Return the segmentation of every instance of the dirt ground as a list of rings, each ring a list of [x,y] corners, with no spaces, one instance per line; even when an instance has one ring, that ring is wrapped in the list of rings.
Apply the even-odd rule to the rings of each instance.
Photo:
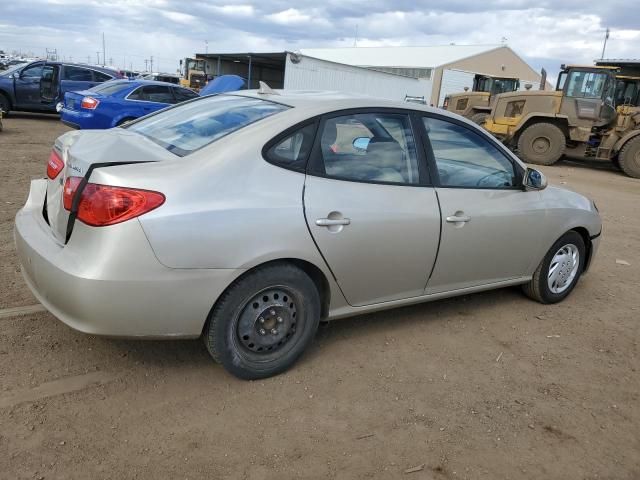
[[[74,332],[46,312],[0,317],[0,479],[140,479],[177,478],[286,479],[290,478],[531,479],[640,479],[640,184],[605,165],[562,162],[543,170],[552,181],[595,198],[605,222],[599,257],[570,297],[561,304],[546,307],[526,299],[517,289],[505,289],[334,322],[320,330],[315,344],[294,369],[276,378],[254,382],[238,381],[210,360],[201,341],[127,341],[97,338]],[[15,114],[5,120],[5,131],[0,133],[0,309],[36,304],[20,276],[13,240],[13,217],[26,198],[30,178],[42,177],[52,142],[66,128],[54,117]]]

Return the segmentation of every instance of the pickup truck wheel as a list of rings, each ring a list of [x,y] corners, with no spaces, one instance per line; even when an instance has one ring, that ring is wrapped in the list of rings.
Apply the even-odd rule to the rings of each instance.
[[[523,291],[530,298],[543,304],[558,303],[569,295],[577,283],[583,271],[586,258],[585,253],[586,249],[584,241],[581,235],[574,231],[569,231],[554,243],[541,262],[529,283],[523,285]]]
[[[2,110],[4,116],[6,117],[10,111],[11,105],[10,101],[7,97],[7,96],[1,93],[0,94],[0,110]]]
[[[625,174],[633,178],[640,178],[640,136],[636,136],[636,137],[628,141],[619,152],[618,158],[619,166]]]
[[[565,151],[566,147],[566,140],[563,131],[558,127],[551,123],[542,122],[530,125],[522,132],[518,139],[517,145],[519,157],[527,163],[543,165],[553,165],[561,158]]]

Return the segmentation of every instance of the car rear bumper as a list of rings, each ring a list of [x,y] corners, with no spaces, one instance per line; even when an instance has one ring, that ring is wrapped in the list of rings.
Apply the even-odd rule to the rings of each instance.
[[[138,221],[134,220],[109,227],[95,228],[76,222],[72,237],[66,246],[60,245],[54,238],[42,214],[42,204],[46,187],[46,180],[33,180],[27,204],[17,213],[14,233],[16,246],[25,281],[35,296],[53,315],[72,328],[90,334],[125,337],[196,337],[200,335],[209,312],[219,295],[243,271],[234,269],[171,269],[160,264],[154,255]]]
[[[60,112],[61,120],[64,124],[76,129],[84,129],[101,128],[96,125],[97,121],[93,111],[82,112],[82,111],[73,110],[63,107]]]

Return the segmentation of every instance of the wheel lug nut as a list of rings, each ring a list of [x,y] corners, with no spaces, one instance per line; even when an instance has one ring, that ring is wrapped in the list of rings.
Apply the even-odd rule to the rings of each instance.
[[[275,310],[272,309],[270,312],[271,315],[275,315],[276,314]]]
[[[283,321],[282,317],[278,317],[277,320],[278,323],[282,323]]]
[[[259,320],[260,323],[264,323],[265,321],[263,317],[260,317]]]
[[[260,329],[259,331],[260,335],[264,335],[266,334],[266,330],[264,329]]]
[[[271,334],[276,335],[278,333],[276,329],[274,328],[275,329],[271,329]]]

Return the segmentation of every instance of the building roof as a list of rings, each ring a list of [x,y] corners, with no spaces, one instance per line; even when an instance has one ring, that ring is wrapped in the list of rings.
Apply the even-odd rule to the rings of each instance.
[[[467,58],[499,48],[504,45],[441,45],[439,46],[398,46],[364,47],[314,48],[303,48],[300,52],[305,55],[329,61],[351,65],[371,67],[429,68],[433,68]]]

